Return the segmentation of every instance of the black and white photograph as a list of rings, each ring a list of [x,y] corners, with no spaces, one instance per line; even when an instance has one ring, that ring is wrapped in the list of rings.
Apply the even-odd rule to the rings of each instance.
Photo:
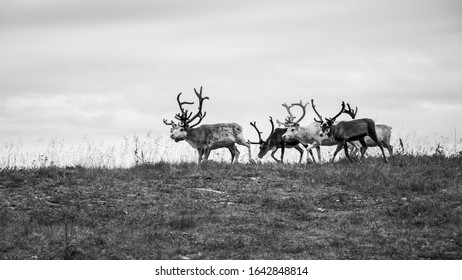
[[[361,261],[356,268],[377,265],[388,279],[397,276],[386,260],[407,270],[401,276],[434,279],[462,264],[462,2],[458,0],[325,0],[230,0],[1,0],[0,5],[0,270],[29,272],[44,265],[38,274],[43,278],[57,262],[36,262],[53,260],[78,270],[78,264],[116,263],[137,265],[149,261],[149,279],[208,276],[223,279],[267,276],[273,279],[325,279],[350,260]],[[332,269],[317,269],[312,261],[335,261]],[[383,279],[351,272],[343,279]],[[448,270],[431,267],[439,260]],[[416,269],[405,266],[410,261],[418,261]]]

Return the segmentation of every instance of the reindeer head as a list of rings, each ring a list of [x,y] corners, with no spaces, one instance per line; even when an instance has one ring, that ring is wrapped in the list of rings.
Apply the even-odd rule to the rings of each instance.
[[[345,104],[342,100],[342,108],[338,114],[331,118],[325,118],[325,122],[322,122],[321,124],[321,128],[320,135],[321,137],[325,135],[329,136],[330,138],[331,134],[331,130],[334,125],[336,118],[340,116],[345,110]]]
[[[182,93],[180,92],[177,97],[177,101],[180,109],[180,113],[176,114],[175,117],[179,122],[177,124],[172,121],[168,122],[164,118],[164,124],[171,125],[171,133],[170,137],[177,142],[183,140],[187,137],[189,129],[190,129],[198,125],[202,120],[205,117],[206,113],[202,113],[203,100],[210,99],[207,97],[202,97],[202,85],[199,92],[194,88],[195,93],[199,100],[199,104],[198,111],[193,117],[192,112],[188,112],[188,110],[184,109],[183,105],[187,104],[190,105],[194,104],[194,102],[184,102],[180,101],[180,97]],[[194,124],[190,124],[197,119],[199,120]]]
[[[328,121],[326,117],[326,122],[323,122],[321,125],[321,130],[319,134],[322,138],[325,135],[330,136],[330,130],[334,122],[329,119]]]
[[[168,119],[163,119],[164,124],[172,126],[171,127],[170,132],[172,133],[180,127],[180,123],[175,123],[172,119],[169,123],[167,120]]]
[[[268,138],[266,141],[262,139],[261,134],[263,133],[257,128],[255,120],[254,122],[250,122],[250,125],[254,127],[258,134],[259,140],[258,142],[253,142],[249,140],[247,141],[251,144],[256,144],[260,145],[259,148],[259,152],[258,156],[261,160],[270,150],[274,150],[278,148],[272,143],[271,144],[272,138],[273,137],[271,137],[274,132],[274,123],[271,116],[270,117],[270,122],[272,127]]]

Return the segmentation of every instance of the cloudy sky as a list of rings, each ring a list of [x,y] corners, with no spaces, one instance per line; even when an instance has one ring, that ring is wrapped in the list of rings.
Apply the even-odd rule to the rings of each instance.
[[[204,105],[207,116],[202,123],[237,122],[244,126],[246,136],[251,137],[255,134],[248,122],[255,121],[265,130],[269,129],[268,116],[282,119],[287,115],[281,104],[314,99],[321,114],[327,117],[336,114],[342,100],[359,107],[358,117],[370,117],[377,122],[391,125],[395,135],[402,135],[409,131],[425,136],[462,134],[462,0],[414,0],[380,1],[366,0],[282,1],[266,0],[198,1],[176,0],[1,0],[0,6],[0,143],[18,140],[32,142],[55,137],[79,141],[85,135],[93,139],[119,138],[123,135],[144,134],[149,131],[167,133],[170,129],[162,123],[163,118],[171,119],[178,110],[176,95],[183,91],[183,98],[195,101],[194,89],[203,86],[204,95],[211,97]],[[309,111],[304,123],[312,122],[313,112]]]

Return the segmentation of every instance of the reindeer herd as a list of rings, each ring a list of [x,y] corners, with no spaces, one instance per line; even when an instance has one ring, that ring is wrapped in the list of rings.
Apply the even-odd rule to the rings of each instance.
[[[368,147],[380,147],[384,162],[388,162],[383,147],[388,150],[390,156],[393,156],[393,148],[390,144],[391,127],[384,124],[376,124],[369,118],[356,119],[357,109],[353,110],[349,104],[341,103],[341,109],[338,114],[333,117],[323,119],[316,109],[312,98],[311,105],[318,118],[308,125],[299,125],[306,114],[306,108],[309,103],[305,104],[301,101],[290,105],[282,104],[289,113],[284,122],[277,120],[278,125],[283,127],[275,128],[273,120],[270,116],[271,130],[267,139],[263,141],[262,134],[255,122],[249,122],[258,134],[259,142],[244,139],[242,126],[236,123],[224,123],[199,125],[206,114],[203,110],[203,102],[210,98],[202,96],[202,86],[199,91],[194,89],[198,102],[198,111],[194,114],[186,109],[184,105],[193,105],[194,102],[180,101],[181,91],[177,97],[180,112],[174,116],[177,121],[163,119],[164,124],[171,126],[171,138],[177,142],[184,140],[197,150],[199,155],[198,162],[207,161],[212,149],[227,148],[231,154],[231,162],[237,162],[240,154],[236,144],[247,147],[250,161],[253,162],[251,151],[251,144],[259,145],[259,151],[258,158],[263,158],[270,150],[273,160],[283,163],[285,148],[295,148],[300,154],[299,163],[302,162],[304,151],[300,144],[310,153],[312,160],[316,161],[311,149],[316,148],[319,163],[321,160],[320,146],[337,146],[331,161],[333,162],[338,152],[343,148],[346,156],[350,161],[354,161],[350,155],[361,151],[359,162],[362,161]],[[300,107],[303,114],[297,119],[290,110],[295,106]],[[335,121],[342,113],[351,116],[352,121]],[[274,154],[281,148],[281,158],[277,159]]]

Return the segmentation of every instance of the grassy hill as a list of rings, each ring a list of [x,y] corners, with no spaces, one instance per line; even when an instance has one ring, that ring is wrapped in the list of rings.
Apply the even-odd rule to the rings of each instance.
[[[24,169],[9,168],[0,171],[0,232],[0,259],[439,259],[462,259],[462,157],[396,155],[385,165],[380,158],[367,158],[363,164],[351,164],[343,159],[336,163],[312,164],[227,164],[212,161],[201,165],[193,163],[169,163],[143,164],[129,169],[116,169],[71,167],[65,168],[51,167]]]

